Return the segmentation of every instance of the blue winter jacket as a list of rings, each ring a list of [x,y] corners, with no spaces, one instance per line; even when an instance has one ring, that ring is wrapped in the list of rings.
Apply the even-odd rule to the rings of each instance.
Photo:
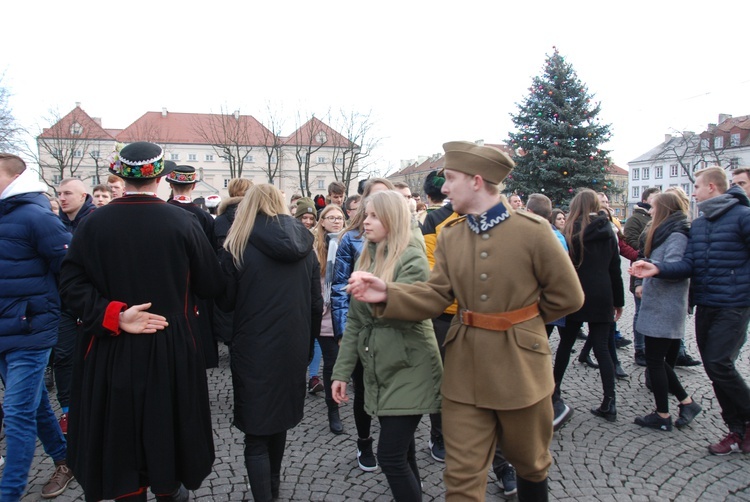
[[[48,198],[40,192],[15,195],[0,200],[0,352],[22,349],[33,350],[51,348],[56,344],[60,307],[57,283],[60,267],[71,238],[60,219],[50,210]]]
[[[350,298],[348,293],[344,289],[348,284],[348,280],[355,268],[355,264],[361,253],[365,240],[363,236],[357,237],[359,230],[350,230],[341,237],[337,251],[334,272],[334,276],[331,291],[331,303],[334,337],[339,340],[342,337],[345,330]]]
[[[654,262],[659,268],[659,278],[674,279],[691,277],[692,303],[700,306],[734,308],[750,306],[750,201],[740,187],[732,187],[726,193],[700,203],[699,207],[703,214],[692,223],[689,240],[683,260],[679,262],[662,263]]]

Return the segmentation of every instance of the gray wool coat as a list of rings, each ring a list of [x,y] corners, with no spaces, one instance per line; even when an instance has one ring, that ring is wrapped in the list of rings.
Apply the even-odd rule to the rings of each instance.
[[[644,278],[641,302],[636,325],[636,330],[646,336],[658,338],[680,339],[684,337],[685,322],[688,310],[688,301],[689,279],[672,280],[655,278]],[[686,235],[676,232],[670,235],[663,244],[652,250],[651,261],[657,263],[681,261],[687,246],[688,239]]]

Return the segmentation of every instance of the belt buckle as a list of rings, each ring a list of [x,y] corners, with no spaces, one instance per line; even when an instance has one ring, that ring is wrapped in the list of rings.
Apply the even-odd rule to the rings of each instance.
[[[464,313],[468,310],[464,309],[459,309],[458,313],[459,317],[460,324],[465,325],[464,318]]]

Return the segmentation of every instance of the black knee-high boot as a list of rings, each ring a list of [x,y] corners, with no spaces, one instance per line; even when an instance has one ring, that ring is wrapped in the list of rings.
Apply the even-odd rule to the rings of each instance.
[[[529,481],[517,476],[518,502],[548,502],[548,483],[547,479],[540,482],[535,482]]]
[[[253,498],[256,502],[270,502],[272,499],[271,468],[268,453],[261,455],[245,455],[245,459],[248,477]]]

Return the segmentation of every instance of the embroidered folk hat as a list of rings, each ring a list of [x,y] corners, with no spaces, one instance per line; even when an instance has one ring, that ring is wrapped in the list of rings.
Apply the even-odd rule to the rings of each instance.
[[[191,166],[187,165],[180,165],[175,168],[172,172],[167,175],[166,181],[173,184],[192,184],[197,181],[196,172],[195,168]]]
[[[173,162],[164,161],[163,157],[164,153],[163,149],[159,145],[148,142],[135,142],[122,147],[122,149],[114,152],[110,159],[110,172],[124,179],[151,179],[166,175],[176,166]]]
[[[466,141],[444,142],[445,159],[444,168],[457,171],[471,175],[478,175],[490,183],[499,184],[507,177],[515,166],[514,161],[506,154],[497,148],[489,146],[482,146]]]

